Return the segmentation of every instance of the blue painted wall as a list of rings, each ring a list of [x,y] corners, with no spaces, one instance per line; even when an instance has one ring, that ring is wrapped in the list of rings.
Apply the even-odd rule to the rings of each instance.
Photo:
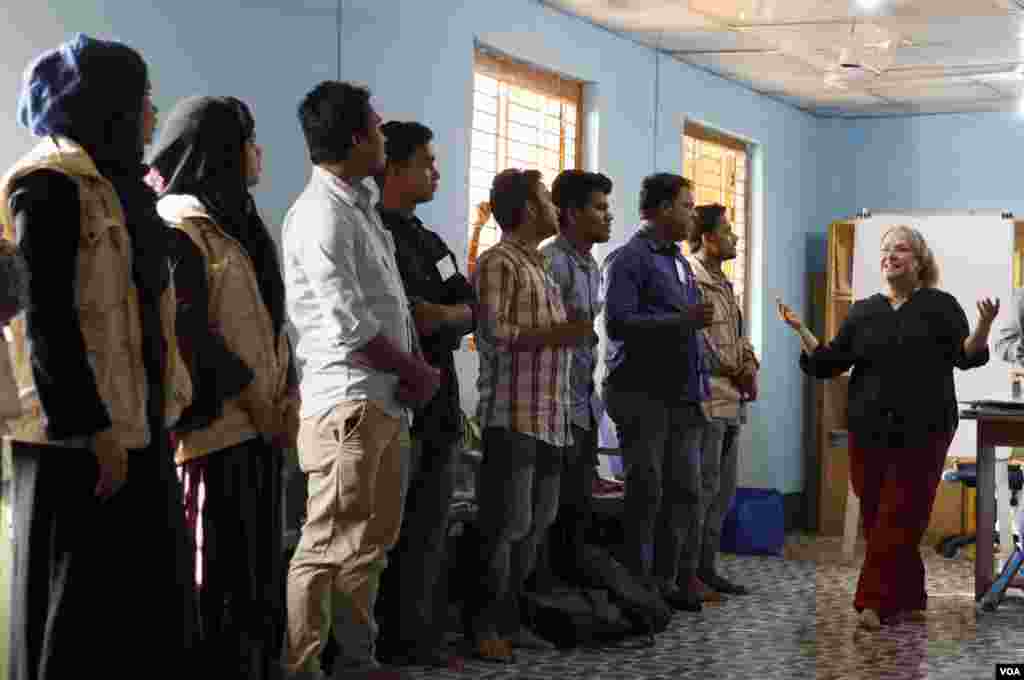
[[[473,50],[476,40],[516,57],[593,83],[593,108],[598,118],[597,166],[615,180],[613,246],[629,237],[637,222],[637,197],[642,176],[656,170],[681,171],[681,125],[687,116],[756,142],[757,169],[750,328],[762,361],[762,399],[753,410],[743,443],[741,484],[797,492],[803,488],[802,380],[796,365],[797,343],[775,318],[771,304],[778,293],[800,309],[805,307],[806,272],[813,267],[823,227],[841,203],[821,182],[834,161],[819,148],[848,149],[834,140],[849,132],[716,77],[665,58],[658,59],[653,51],[530,0],[341,0],[340,27],[337,0],[217,0],[108,0],[83,4],[76,0],[52,0],[20,7],[12,16],[17,34],[0,46],[0,93],[0,119],[13,121],[14,97],[22,70],[32,56],[78,30],[122,39],[137,45],[151,63],[156,102],[165,111],[180,97],[198,93],[231,94],[247,100],[257,113],[257,136],[266,149],[267,172],[256,198],[272,223],[278,223],[309,174],[294,111],[300,97],[319,80],[338,77],[368,83],[376,93],[375,104],[385,118],[419,119],[435,129],[443,182],[434,202],[422,208],[421,216],[445,236],[455,252],[466,252],[467,191]],[[6,166],[28,147],[30,139],[11,124],[0,127],[0,165]],[[475,355],[459,353],[465,401],[475,403]]]
[[[834,216],[850,215],[863,208],[874,210],[1009,210],[1020,216],[1024,215],[1024,192],[1018,160],[1024,156],[1024,119],[1016,112],[924,116],[877,119],[828,120],[820,122],[824,138],[828,139],[831,158],[825,162],[832,170],[833,182],[824,181],[822,202]]]

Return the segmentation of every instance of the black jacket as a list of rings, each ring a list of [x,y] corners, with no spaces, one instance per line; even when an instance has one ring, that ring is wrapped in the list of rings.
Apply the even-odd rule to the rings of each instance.
[[[475,309],[477,301],[474,289],[458,268],[458,263],[453,253],[436,233],[426,228],[418,218],[380,209],[382,221],[392,234],[396,245],[396,258],[406,293],[413,305],[420,300],[435,304],[450,305],[466,304]],[[421,346],[427,362],[441,370],[441,386],[434,398],[423,408],[415,412],[412,434],[428,438],[437,443],[453,442],[462,436],[462,416],[453,353],[459,346],[463,334],[448,330],[442,330],[430,336],[421,337]]]
[[[986,364],[989,358],[988,348],[971,358],[964,354],[963,344],[970,331],[965,313],[953,295],[936,289],[920,289],[898,309],[894,311],[885,295],[879,294],[855,302],[833,341],[821,344],[812,355],[801,354],[800,365],[806,374],[820,378],[834,378],[852,367],[848,404],[848,430],[865,440],[895,446],[911,445],[933,435],[954,432],[959,421],[953,374],[954,367],[964,370]]]

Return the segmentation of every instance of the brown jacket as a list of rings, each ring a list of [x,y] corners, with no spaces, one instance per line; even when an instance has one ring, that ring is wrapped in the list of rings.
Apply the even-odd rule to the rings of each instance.
[[[733,290],[724,276],[718,277],[709,272],[695,254],[686,257],[693,269],[705,301],[713,303],[715,323],[702,331],[713,356],[709,362],[712,366],[710,400],[704,404],[708,417],[735,419],[740,417],[740,393],[732,379],[746,371],[758,371],[759,364],[749,340],[740,333],[742,318]]]
[[[76,184],[81,202],[81,240],[75,276],[75,291],[82,334],[99,393],[112,422],[111,429],[125,449],[144,449],[151,438],[146,416],[148,384],[142,357],[142,333],[138,297],[132,274],[132,245],[119,199],[111,183],[99,173],[91,158],[80,146],[63,137],[49,137],[18,161],[0,181],[0,219],[6,239],[14,240],[13,221],[8,209],[11,188],[17,179],[43,168],[64,174]],[[9,324],[13,335],[11,350],[14,373],[22,403],[22,416],[10,423],[13,437],[33,441],[48,442],[27,349],[24,318],[18,317]],[[178,353],[175,334],[176,296],[171,285],[161,297],[161,319],[168,350],[164,380],[167,425],[176,421],[193,396],[191,382]]]
[[[176,460],[180,463],[230,447],[260,434],[259,415],[248,410],[241,397],[245,396],[265,412],[281,413],[289,399],[288,374],[291,350],[284,329],[275,337],[271,316],[262,299],[254,265],[242,245],[214,222],[200,201],[189,195],[167,195],[157,205],[160,216],[173,227],[187,234],[203,255],[206,265],[209,296],[209,321],[223,337],[226,346],[252,370],[254,377],[242,395],[225,401],[222,416],[206,427],[180,434]]]

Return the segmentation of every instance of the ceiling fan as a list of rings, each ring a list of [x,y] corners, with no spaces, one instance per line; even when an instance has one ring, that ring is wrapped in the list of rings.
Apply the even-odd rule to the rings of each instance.
[[[864,48],[872,49],[870,45],[858,46],[855,39],[856,29],[856,19],[851,24],[849,39],[846,45],[840,45],[838,52],[837,59],[826,67],[824,79],[826,87],[844,89],[848,83],[855,82],[859,83],[882,75],[884,69],[872,64],[864,59],[862,52]],[[881,46],[890,41],[877,42],[875,49],[885,49],[891,45]],[[828,51],[835,54],[834,48]]]

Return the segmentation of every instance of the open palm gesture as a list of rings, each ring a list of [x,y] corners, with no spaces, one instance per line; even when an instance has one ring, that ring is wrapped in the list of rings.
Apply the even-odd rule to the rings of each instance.
[[[977,306],[979,313],[979,323],[987,326],[991,325],[998,313],[1000,307],[1000,303],[997,297],[994,302],[989,298],[985,298],[977,302]]]

